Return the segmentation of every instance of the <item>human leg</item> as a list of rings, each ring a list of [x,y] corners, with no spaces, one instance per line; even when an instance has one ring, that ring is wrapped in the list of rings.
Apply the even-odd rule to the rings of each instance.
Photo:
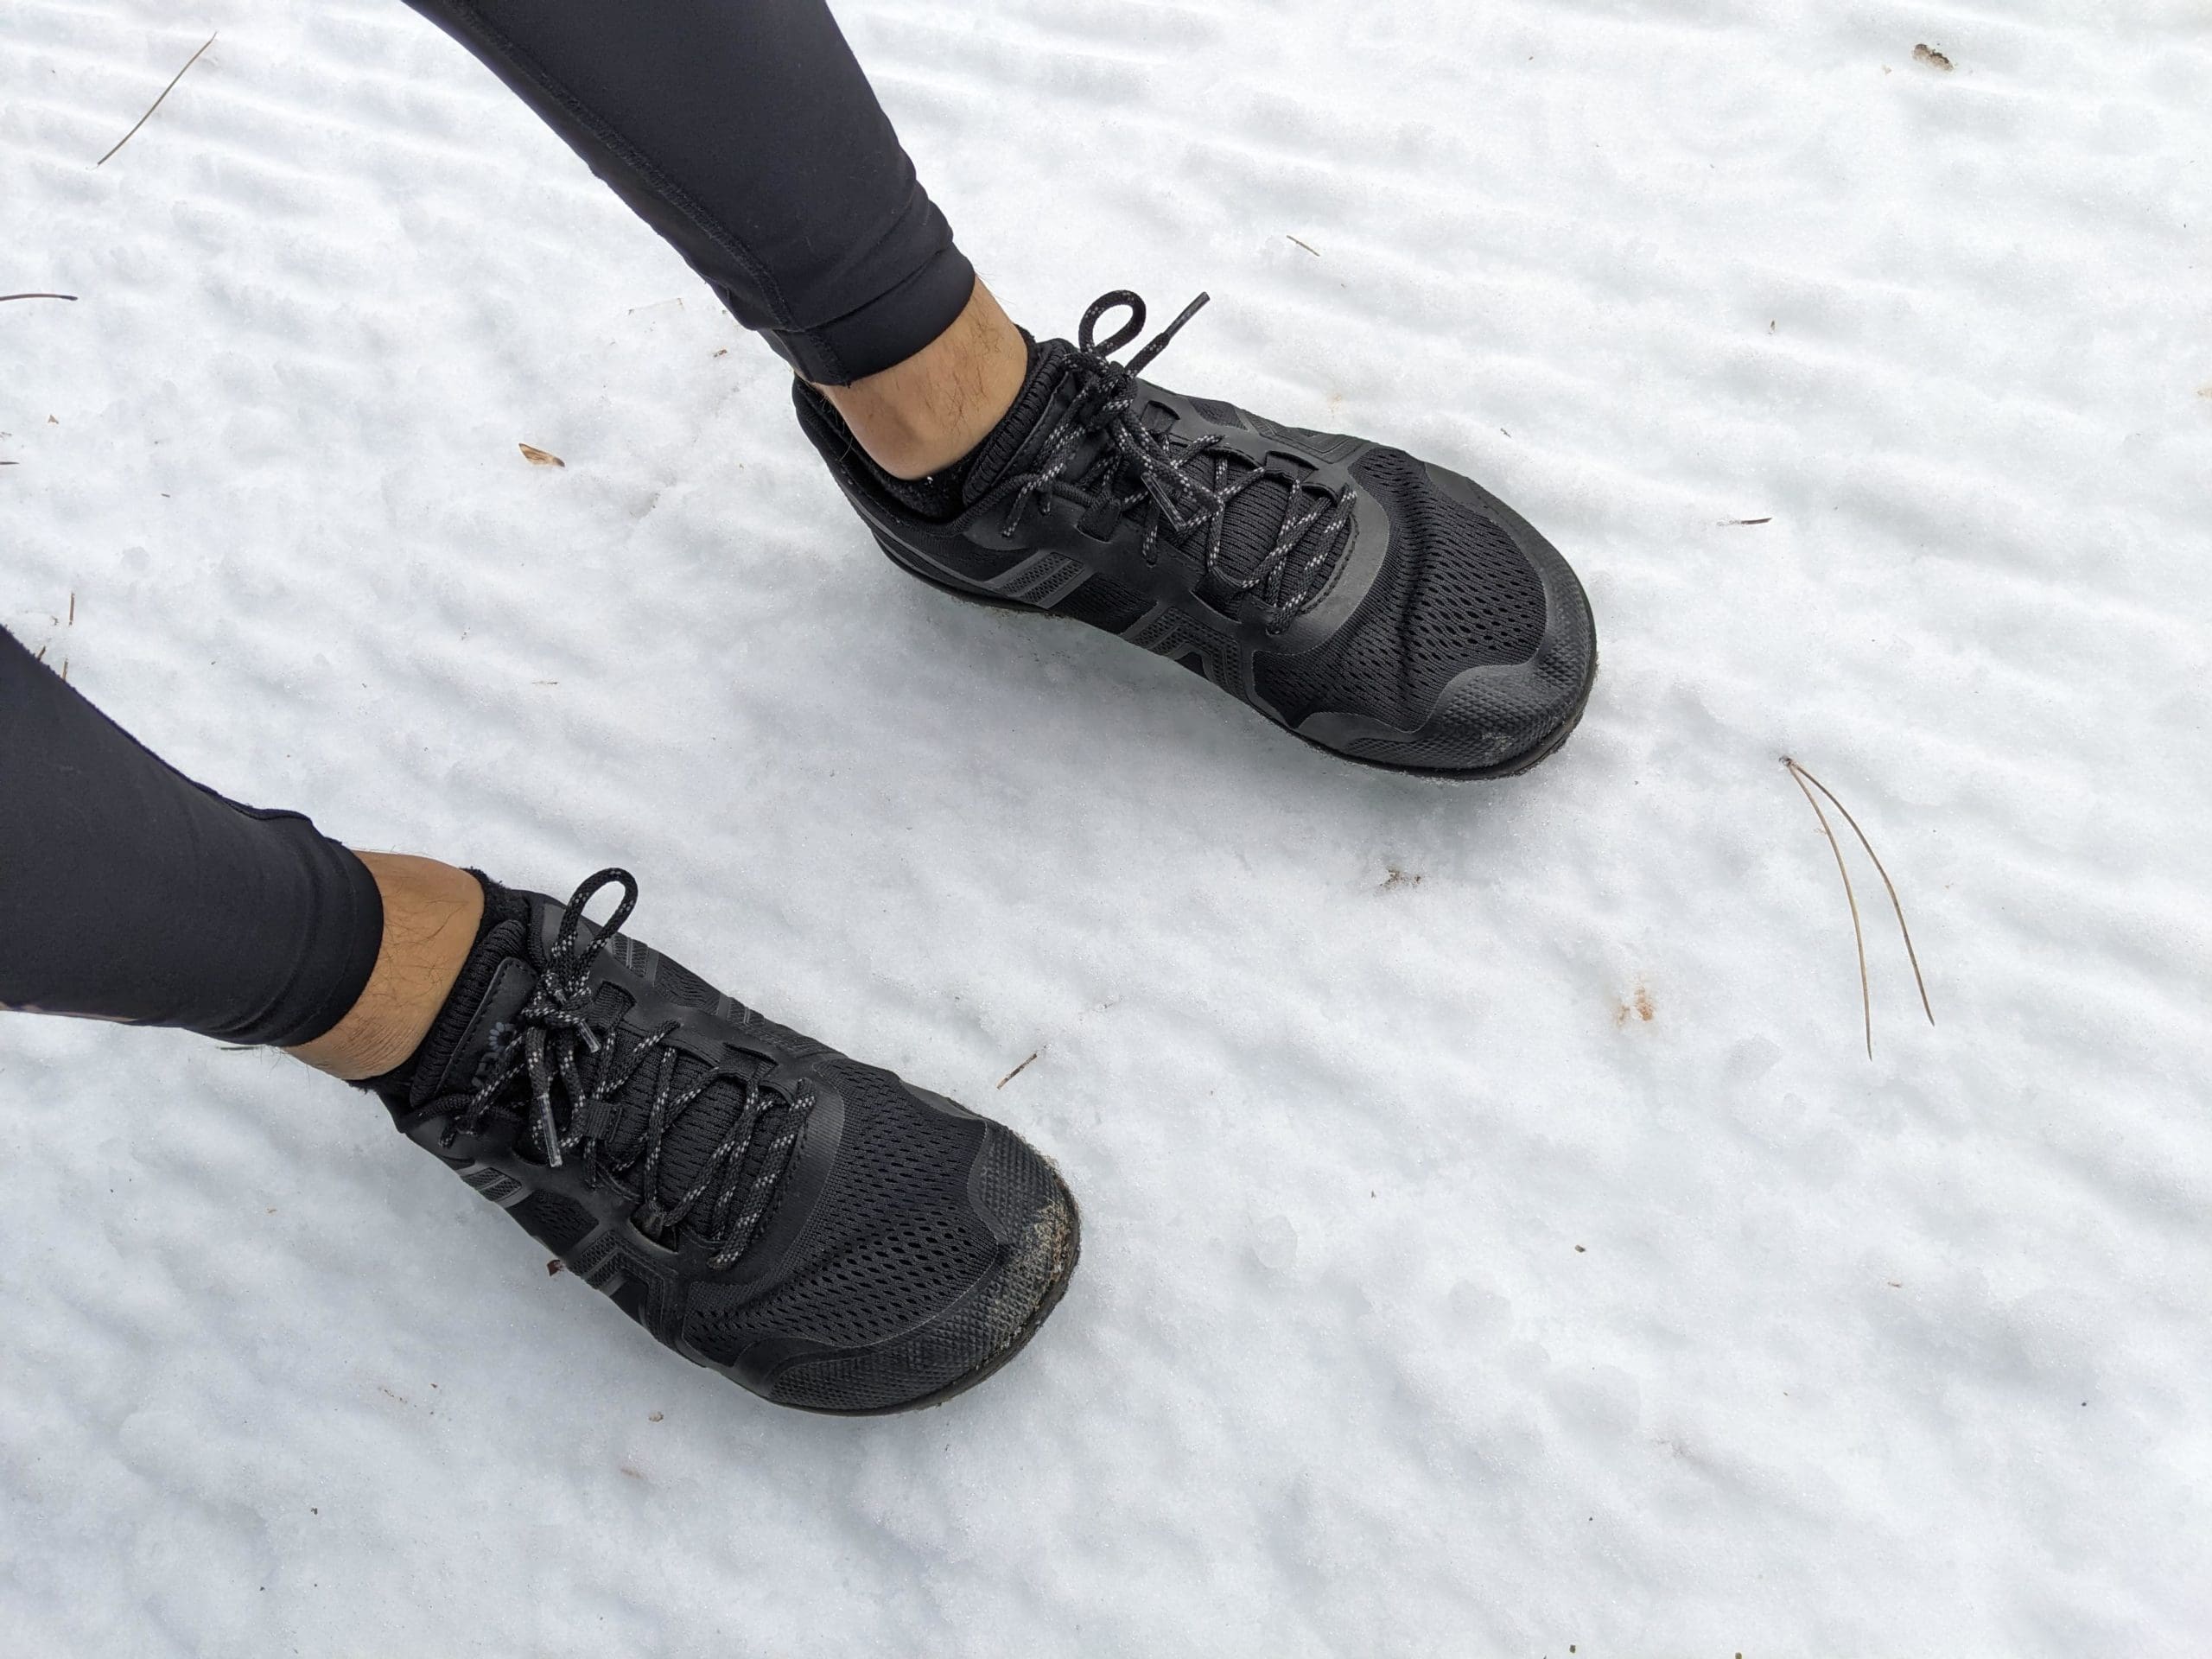
[[[913,168],[825,4],[810,0],[408,0],[484,62],[695,268],[744,325],[759,332],[801,376],[818,384],[842,384],[886,370],[919,352],[952,325],[971,301],[975,273]]]
[[[346,1014],[326,1033],[288,1048],[293,1057],[349,1082],[373,1077],[397,1069],[422,1045],[480,932],[485,889],[469,872],[432,859],[410,855],[361,851],[356,855],[375,879],[382,901],[383,924],[375,968]]]
[[[958,250],[823,0],[699,3],[672,0],[408,0],[482,60],[693,266],[742,324],[759,331],[800,376],[827,391],[871,456],[893,475],[913,479],[951,465],[978,444],[1012,403],[1027,370],[1027,344]]]
[[[298,814],[243,807],[185,778],[110,720],[3,631],[0,631],[0,1006],[194,1030],[226,1042],[290,1046],[324,1036],[358,1001],[375,967],[385,919],[379,887],[365,865]]]

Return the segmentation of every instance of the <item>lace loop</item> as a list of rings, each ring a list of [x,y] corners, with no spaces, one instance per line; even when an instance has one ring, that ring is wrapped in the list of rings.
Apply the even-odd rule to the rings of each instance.
[[[1144,301],[1134,290],[1114,290],[1097,297],[1086,310],[1077,330],[1077,343],[1081,350],[1108,358],[1133,340],[1141,332],[1147,313]],[[1094,330],[1097,322],[1105,314],[1124,306],[1131,313],[1125,325],[1101,345],[1095,341]]]

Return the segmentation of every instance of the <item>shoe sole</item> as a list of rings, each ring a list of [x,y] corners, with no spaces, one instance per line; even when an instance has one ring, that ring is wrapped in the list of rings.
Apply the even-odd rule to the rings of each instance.
[[[1400,764],[1345,753],[1285,727],[1276,727],[1309,747],[1336,760],[1382,772],[1447,783],[1484,782],[1518,776],[1534,768],[1557,751],[1578,727],[1588,704],[1597,676],[1599,653],[1593,642],[1589,666],[1574,704],[1562,722],[1534,748],[1511,759],[1478,769],[1445,769]],[[901,556],[896,543],[880,531],[871,531],[885,556],[904,574],[955,598],[990,609],[1020,613],[1065,622],[1076,620],[1031,604],[964,588],[915,567]]]
[[[883,1417],[927,1409],[944,1403],[988,1379],[1019,1355],[1063,1300],[1079,1260],[1081,1242],[1080,1211],[1071,1192],[1068,1196],[1070,1227],[1065,1262],[1056,1279],[1005,1345],[977,1369],[929,1394],[895,1406],[858,1408],[842,1408],[785,1404],[785,1408],[839,1417]]]

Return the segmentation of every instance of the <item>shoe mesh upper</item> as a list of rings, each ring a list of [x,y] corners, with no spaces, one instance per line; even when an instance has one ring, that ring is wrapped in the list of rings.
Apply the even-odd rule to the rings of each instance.
[[[1052,607],[1056,613],[1117,633],[1133,625],[1152,607],[1147,596],[1103,575],[1094,575]]]
[[[990,1133],[978,1157],[976,1184],[981,1202],[1002,1230],[1013,1233],[996,1275],[963,1296],[952,1310],[914,1334],[866,1352],[802,1360],[785,1367],[772,1380],[772,1396],[784,1402],[823,1409],[865,1409],[887,1395],[912,1398],[939,1389],[1000,1357],[1047,1311],[1072,1265],[1077,1231],[1073,1207],[1045,1160],[1008,1133]]]
[[[937,1313],[957,1291],[973,1282],[990,1263],[963,1216],[940,1207],[902,1215],[894,1223],[855,1239],[785,1283],[774,1294],[745,1311],[745,1325],[840,1346],[861,1346],[893,1335]]]
[[[1256,664],[1260,692],[1292,722],[1319,709],[1367,715],[1407,730],[1421,725],[1448,680],[1470,666],[1526,660],[1538,648],[1546,620],[1541,580],[1503,528],[1470,506],[1434,489],[1416,461],[1401,451],[1378,448],[1352,466],[1354,480],[1383,505],[1392,525],[1392,550],[1367,599],[1350,623],[1321,649],[1300,658],[1261,655]]]
[[[512,1206],[512,1212],[534,1236],[558,1253],[566,1253],[598,1224],[589,1210],[575,1200],[557,1193],[541,1192],[531,1193]]]
[[[764,1336],[783,1336],[844,1345],[880,1340],[942,1307],[991,1265],[996,1245],[966,1198],[966,1178],[984,1129],[981,1121],[948,1118],[920,1109],[894,1076],[845,1060],[833,1068],[846,1110],[841,1154],[810,1227],[808,1259],[766,1294],[745,1302],[702,1287],[690,1336],[702,1352],[725,1362],[747,1342]]]

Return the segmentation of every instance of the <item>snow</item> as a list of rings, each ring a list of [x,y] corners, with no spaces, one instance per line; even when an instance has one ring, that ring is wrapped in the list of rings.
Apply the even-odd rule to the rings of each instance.
[[[429,851],[549,889],[620,861],[645,884],[636,931],[783,1019],[1006,1118],[1059,1160],[1085,1206],[1086,1255],[1065,1304],[1015,1367],[942,1410],[855,1423],[777,1411],[658,1351],[352,1094],[271,1055],[71,1021],[8,1020],[0,1050],[0,1616],[22,1653],[2046,1655],[2201,1653],[2210,1641],[2211,922],[2204,714],[2212,486],[2212,22],[2194,2],[1215,0],[848,0],[840,15],[962,240],[1018,317],[1058,333],[1104,288],[1216,296],[1155,372],[1288,421],[1387,436],[1470,472],[1522,508],[1584,572],[1605,657],[1587,720],[1563,753],[1521,781],[1458,789],[1350,767],[1273,732],[1186,673],[1086,630],[970,608],[899,576],[875,554],[790,422],[783,370],[485,73],[395,0],[12,0],[0,38],[0,287],[82,296],[0,305],[1,619],[162,753],[243,799],[303,807],[354,844]],[[1910,911],[1939,1024],[1923,1022],[1880,886],[1850,841],[1874,982],[1872,1062],[1837,871],[1783,753],[1828,783],[1873,837]],[[92,167],[200,41],[219,39],[114,160]]]

